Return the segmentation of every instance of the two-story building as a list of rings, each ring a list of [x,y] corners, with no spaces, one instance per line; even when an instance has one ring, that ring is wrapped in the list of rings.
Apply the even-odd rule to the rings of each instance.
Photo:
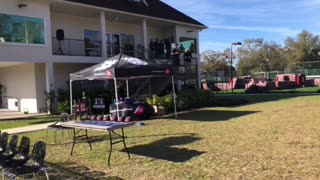
[[[207,27],[206,26],[159,0],[0,0],[0,82],[4,87],[0,107],[33,113],[46,109],[45,92],[67,87],[67,82],[69,78],[69,74],[101,61],[122,51],[126,51],[130,55],[139,57],[150,58],[150,51],[153,58],[161,57],[166,58],[170,57],[171,43],[180,43],[183,48],[192,50],[195,64],[199,64],[199,32]],[[196,78],[200,78],[199,71]]]

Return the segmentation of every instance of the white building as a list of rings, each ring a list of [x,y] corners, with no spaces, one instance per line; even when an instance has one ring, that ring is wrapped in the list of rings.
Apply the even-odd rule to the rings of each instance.
[[[207,27],[159,0],[102,0],[98,1],[74,0],[0,0],[0,83],[5,86],[0,106],[13,110],[35,113],[45,109],[45,91],[51,91],[60,88],[66,88],[70,73],[77,71],[93,64],[98,63],[123,50],[135,56],[147,56],[148,51],[150,42],[157,39],[169,42],[187,42],[187,44],[191,42],[196,63],[199,62],[199,32]],[[57,35],[59,29],[63,31],[64,36],[60,42]],[[61,52],[59,48],[59,41],[61,45]]]

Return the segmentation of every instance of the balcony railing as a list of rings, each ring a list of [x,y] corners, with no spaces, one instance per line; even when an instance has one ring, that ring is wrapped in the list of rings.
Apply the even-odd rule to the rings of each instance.
[[[60,41],[55,38],[52,38],[52,54],[55,55],[75,56],[86,56],[97,57],[101,57],[101,41],[91,41],[75,39],[65,39]]]

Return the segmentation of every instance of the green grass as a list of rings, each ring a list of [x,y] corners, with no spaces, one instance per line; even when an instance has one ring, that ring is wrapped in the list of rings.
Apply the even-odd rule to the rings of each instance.
[[[236,94],[232,95],[226,94],[216,94],[215,98],[217,101],[221,101],[226,102],[231,101],[229,102],[240,100],[244,100],[248,102],[248,104],[260,103],[272,101],[276,101],[293,98],[298,97],[308,96],[310,95],[305,95],[302,93],[298,94],[300,93],[294,94],[296,93],[288,93],[286,94],[244,94]]]
[[[126,129],[127,145],[132,156],[129,161],[121,143],[115,146],[111,160],[111,167],[107,167],[107,156],[109,145],[106,134],[102,132],[89,131],[90,140],[94,146],[91,152],[86,142],[76,144],[74,155],[70,157],[71,143],[71,138],[66,136],[65,143],[53,144],[53,132],[49,132],[47,156],[47,162],[51,179],[98,179],[104,177],[112,179],[238,179],[319,179],[320,155],[320,123],[319,119],[320,95],[282,99],[277,101],[254,104],[233,108],[208,108],[182,114],[178,120],[168,119],[145,121],[145,126],[135,126]],[[33,143],[38,140],[46,140],[44,131],[24,134],[32,139]]]
[[[0,130],[8,129],[12,128],[23,127],[27,126],[40,124],[45,123],[53,122],[57,120],[57,118],[51,117],[39,117],[35,118],[30,118],[17,120],[1,121],[0,122]]]
[[[307,87],[303,88],[290,89],[278,90],[274,90],[270,92],[272,93],[294,93],[292,92],[297,93],[319,93],[320,91],[320,87]]]

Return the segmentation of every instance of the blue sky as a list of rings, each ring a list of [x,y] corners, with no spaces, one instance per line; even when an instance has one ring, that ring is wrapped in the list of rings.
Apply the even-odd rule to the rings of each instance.
[[[263,38],[267,41],[273,41],[279,44],[283,44],[285,39],[289,36],[294,37],[303,30],[306,30],[314,34],[320,34],[320,0],[161,0],[164,2],[190,16],[208,26],[209,28],[200,33],[200,48],[201,52],[208,50],[221,51],[227,48],[230,48],[231,42],[237,42],[252,38]]]

